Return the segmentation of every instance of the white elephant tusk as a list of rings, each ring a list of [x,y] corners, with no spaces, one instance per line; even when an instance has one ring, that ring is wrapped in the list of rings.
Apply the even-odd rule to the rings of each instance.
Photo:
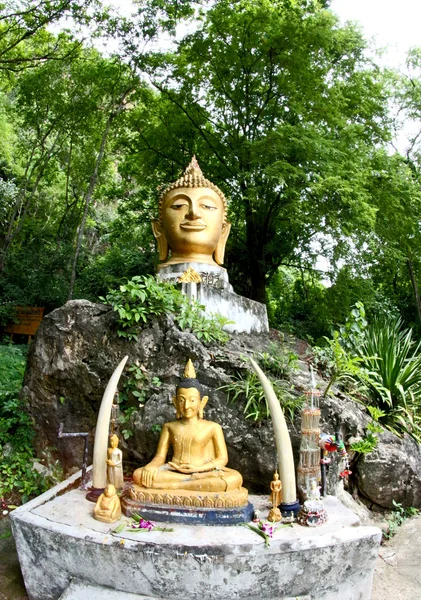
[[[107,481],[107,467],[106,462],[107,458],[108,438],[112,405],[115,393],[117,389],[118,383],[129,356],[125,356],[115,370],[108,383],[103,396],[98,416],[95,434],[93,455],[92,484],[93,488],[105,488]]]
[[[282,504],[291,504],[297,502],[295,471],[292,447],[289,433],[281,406],[270,382],[263,372],[253,359],[250,358],[251,363],[254,370],[261,383],[268,405],[272,420],[277,452],[279,476],[282,483]]]

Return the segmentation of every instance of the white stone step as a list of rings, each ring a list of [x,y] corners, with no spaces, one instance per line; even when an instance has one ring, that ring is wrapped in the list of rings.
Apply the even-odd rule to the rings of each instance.
[[[146,596],[138,594],[133,594],[128,592],[120,591],[109,588],[96,586],[80,580],[73,580],[60,597],[59,600],[143,600],[163,600],[157,597]]]

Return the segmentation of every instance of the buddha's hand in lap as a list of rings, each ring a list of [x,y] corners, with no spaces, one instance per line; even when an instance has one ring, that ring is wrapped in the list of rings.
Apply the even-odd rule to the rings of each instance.
[[[215,469],[215,467],[212,463],[208,463],[204,465],[200,466],[193,465],[189,463],[183,463],[179,464],[174,462],[169,462],[168,465],[173,469],[184,474],[190,474],[209,471]]]
[[[141,469],[141,475],[140,477],[142,486],[149,488],[153,486],[153,482],[157,472],[158,472],[158,468],[156,467],[145,467]]]

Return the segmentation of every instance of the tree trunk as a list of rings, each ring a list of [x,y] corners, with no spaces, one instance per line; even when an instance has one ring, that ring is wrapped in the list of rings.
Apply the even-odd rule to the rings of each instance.
[[[266,303],[266,273],[264,257],[264,246],[258,242],[259,236],[252,223],[247,223],[247,247],[249,271],[251,283],[251,299],[264,304]]]
[[[421,322],[421,300],[420,296],[417,282],[415,274],[413,267],[413,264],[411,259],[407,259],[407,265],[410,276],[413,289],[415,297],[418,314],[418,315]]]
[[[72,266],[72,270],[68,296],[67,300],[71,300],[73,295],[76,273],[77,264],[82,242],[84,230],[94,190],[95,189],[99,173],[99,169],[105,152],[105,149],[111,125],[114,120],[123,109],[126,98],[132,92],[133,88],[128,88],[122,95],[116,108],[110,112],[101,140],[100,148],[98,154],[85,198],[84,210],[81,222],[78,229],[76,247]]]
[[[115,113],[111,113],[108,119],[102,135],[100,147],[95,163],[94,170],[92,174],[87,192],[85,197],[84,210],[81,222],[78,229],[75,252],[73,260],[71,277],[68,296],[67,300],[71,300],[73,295],[76,273],[77,264],[82,242],[84,230],[93,194],[97,181],[100,167],[105,151],[105,149],[111,124],[116,115]]]

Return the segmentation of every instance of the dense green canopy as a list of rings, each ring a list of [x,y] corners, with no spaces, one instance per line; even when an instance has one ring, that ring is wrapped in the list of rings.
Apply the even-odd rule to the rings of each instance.
[[[315,0],[238,0],[196,4],[183,0],[138,2],[133,18],[122,18],[99,2],[31,2],[14,0],[0,4],[0,318],[7,320],[10,306],[17,303],[38,304],[50,310],[72,297],[98,298],[127,277],[155,272],[157,257],[148,221],[155,214],[159,185],[176,179],[195,153],[206,176],[226,191],[233,228],[227,251],[227,266],[236,291],[261,301],[268,301],[272,323],[280,328],[289,326],[315,338],[329,331],[331,325],[344,320],[349,308],[357,299],[365,302],[368,310],[399,311],[409,325],[416,322],[420,204],[418,135],[414,134],[407,153],[398,153],[391,145],[397,123],[394,114],[420,120],[420,51],[410,53],[407,75],[386,72],[367,57],[367,43],[356,25],[341,26],[327,3]],[[325,256],[333,285],[329,289],[321,284],[322,274],[315,268],[317,255]]]

